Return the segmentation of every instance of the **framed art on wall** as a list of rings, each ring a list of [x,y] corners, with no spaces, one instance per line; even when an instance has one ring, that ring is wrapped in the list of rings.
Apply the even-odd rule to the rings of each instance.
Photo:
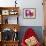
[[[25,19],[35,19],[36,17],[36,8],[24,8],[23,10],[23,14],[25,15],[23,15]]]
[[[2,15],[9,15],[9,10],[2,10]]]
[[[19,11],[11,10],[9,12],[10,15],[16,15],[18,12]]]

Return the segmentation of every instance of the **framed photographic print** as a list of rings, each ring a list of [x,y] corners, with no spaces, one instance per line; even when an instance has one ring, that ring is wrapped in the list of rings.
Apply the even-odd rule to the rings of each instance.
[[[35,19],[36,17],[36,8],[24,8],[23,10],[23,14],[25,15],[23,15],[25,19]]]
[[[11,15],[16,15],[18,12],[14,10],[10,10],[9,13]]]
[[[10,15],[14,15],[14,10],[10,10],[9,13]]]
[[[2,15],[9,15],[9,10],[2,10]]]

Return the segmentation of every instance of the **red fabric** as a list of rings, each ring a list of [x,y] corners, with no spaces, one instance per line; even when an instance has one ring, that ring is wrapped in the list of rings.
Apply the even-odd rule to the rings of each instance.
[[[24,37],[23,37],[21,45],[24,46],[26,46],[25,39],[29,39],[27,38],[34,36],[36,37],[37,36],[33,29],[31,28],[27,29],[27,31],[25,33]],[[36,46],[40,46],[39,42],[37,45],[36,43]]]

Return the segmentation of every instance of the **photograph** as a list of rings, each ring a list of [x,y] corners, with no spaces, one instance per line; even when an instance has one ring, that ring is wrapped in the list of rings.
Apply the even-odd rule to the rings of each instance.
[[[24,8],[23,10],[23,14],[25,15],[23,15],[25,19],[35,19],[36,17],[36,8]]]

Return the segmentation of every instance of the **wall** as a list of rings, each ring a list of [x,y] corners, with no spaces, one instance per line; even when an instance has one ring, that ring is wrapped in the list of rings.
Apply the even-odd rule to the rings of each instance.
[[[23,13],[23,10],[21,10],[20,21],[21,25],[24,26],[22,25],[26,26],[24,25],[29,26],[42,26],[43,24],[43,9],[42,11],[43,7],[42,4],[42,0],[34,0],[36,1],[32,0],[26,0],[28,1],[24,0],[25,1],[22,7],[22,9],[25,8],[36,8],[36,19],[23,19],[23,15],[22,17]]]
[[[19,19],[19,24],[22,26],[43,26],[44,22],[43,24],[43,11],[42,0],[17,0],[18,5],[16,5],[20,7],[19,16],[20,14]],[[23,16],[23,8],[36,8],[36,19],[24,19]],[[9,0],[10,1],[6,0],[0,0],[0,6],[2,7],[6,6],[5,7],[15,6],[15,5],[14,1],[16,0]]]

